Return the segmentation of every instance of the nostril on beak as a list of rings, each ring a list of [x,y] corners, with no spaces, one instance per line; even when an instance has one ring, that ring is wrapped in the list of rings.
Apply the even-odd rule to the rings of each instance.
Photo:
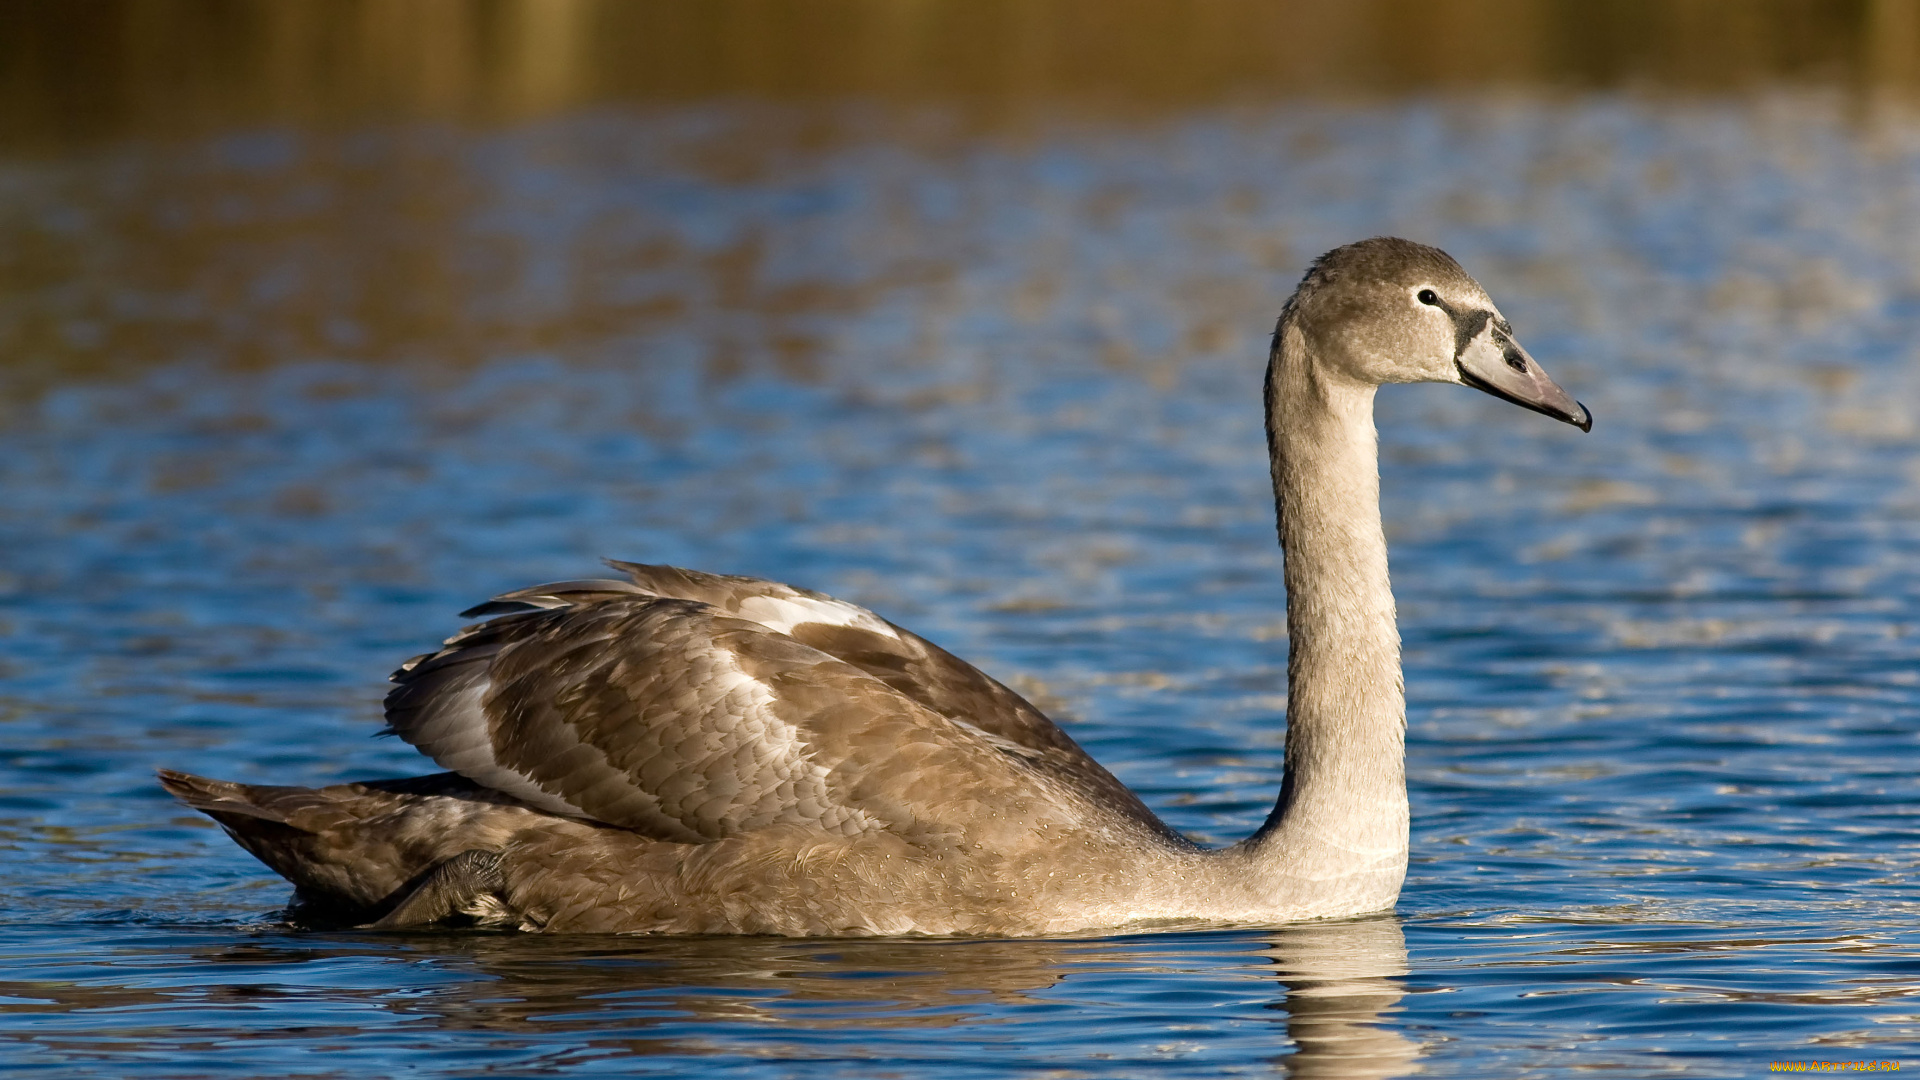
[[[1527,369],[1527,362],[1524,353],[1517,349],[1510,346],[1502,352],[1504,359],[1508,366],[1518,372],[1525,373]]]

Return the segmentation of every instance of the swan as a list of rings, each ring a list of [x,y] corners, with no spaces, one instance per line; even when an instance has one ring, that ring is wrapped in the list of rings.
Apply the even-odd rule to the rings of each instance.
[[[161,770],[162,786],[296,886],[294,913],[391,929],[453,923],[549,931],[790,935],[1046,935],[1139,925],[1268,924],[1378,912],[1396,903],[1410,851],[1400,647],[1380,513],[1374,395],[1382,383],[1462,383],[1583,429],[1592,417],[1529,358],[1485,290],[1442,250],[1387,236],[1342,246],[1316,259],[1282,310],[1271,344],[1263,394],[1290,628],[1284,780],[1273,812],[1250,838],[1209,850],[1178,834],[1025,699],[934,644],[858,606],[782,583],[613,561],[625,578],[566,581],[509,592],[462,614],[485,618],[399,668],[384,707],[389,729],[449,771],[438,775],[314,788],[247,785]]]

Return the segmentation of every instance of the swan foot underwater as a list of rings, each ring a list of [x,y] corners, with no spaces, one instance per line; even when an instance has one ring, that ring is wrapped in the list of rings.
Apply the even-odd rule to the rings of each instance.
[[[455,923],[549,931],[817,935],[1047,935],[1144,923],[1266,924],[1385,911],[1395,903],[1408,863],[1401,649],[1380,514],[1374,394],[1382,383],[1436,382],[1468,385],[1587,430],[1592,418],[1521,349],[1488,294],[1444,252],[1408,241],[1379,237],[1332,250],[1313,264],[1278,318],[1265,379],[1265,404],[1290,630],[1284,781],[1273,813],[1249,839],[1206,850],[1177,833],[1027,701],[969,664],[863,608],[775,582],[616,562],[623,579],[566,581],[508,593],[463,614],[486,618],[399,669],[385,704],[389,729],[449,771],[433,776],[312,788],[243,785],[163,770],[161,784],[297,887],[296,909],[384,929]]]

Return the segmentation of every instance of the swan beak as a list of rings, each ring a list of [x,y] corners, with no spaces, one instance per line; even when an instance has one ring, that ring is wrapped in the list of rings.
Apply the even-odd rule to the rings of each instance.
[[[1477,331],[1463,341],[1456,356],[1456,366],[1461,382],[1513,403],[1589,431],[1592,425],[1591,413],[1550,379],[1540,367],[1504,328],[1505,323],[1485,316]]]

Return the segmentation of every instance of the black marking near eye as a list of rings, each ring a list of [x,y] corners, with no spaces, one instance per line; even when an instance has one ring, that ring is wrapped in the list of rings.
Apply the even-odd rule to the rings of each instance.
[[[1472,340],[1480,334],[1492,316],[1489,311],[1449,312],[1454,321],[1456,329],[1456,360],[1460,357]]]

